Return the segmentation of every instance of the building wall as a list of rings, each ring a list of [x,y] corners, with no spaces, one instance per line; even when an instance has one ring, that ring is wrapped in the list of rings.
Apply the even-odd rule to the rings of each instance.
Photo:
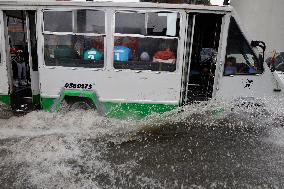
[[[248,33],[251,39],[256,40],[261,40],[266,42],[268,48],[267,51],[268,53],[274,50],[274,49],[278,52],[284,52],[284,1],[282,0],[231,0],[231,4],[237,12],[245,29]]]

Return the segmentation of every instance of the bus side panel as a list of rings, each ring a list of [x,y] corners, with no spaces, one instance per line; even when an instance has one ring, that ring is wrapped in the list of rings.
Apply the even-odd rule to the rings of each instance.
[[[8,94],[9,93],[8,89],[9,90],[8,80],[7,73],[6,65],[4,63],[3,65],[3,60],[2,62],[0,65],[0,104],[1,102],[5,104],[10,104],[10,98]]]
[[[223,76],[220,82],[220,89],[217,93],[217,97],[228,100],[244,98],[253,99],[266,99],[264,98],[272,99],[283,95],[283,92],[276,92],[276,89],[281,86],[280,85],[279,81],[277,81],[277,80],[266,65],[264,65],[265,69],[264,73],[259,75],[237,75],[232,77],[228,76]]]
[[[106,105],[105,110],[109,112],[112,108],[109,106],[115,106],[118,104],[125,104],[120,109],[124,109],[130,111],[136,109],[135,104],[143,109],[145,116],[148,108],[149,109],[153,108],[152,104],[160,105],[165,112],[174,108],[165,107],[162,105],[168,105],[174,107],[178,106],[180,98],[180,81],[181,75],[178,73],[156,73],[148,71],[137,73],[131,70],[126,70],[118,72],[105,70],[95,71],[84,69],[72,70],[69,68],[59,68],[51,69],[45,67],[40,70],[41,76],[41,94],[43,101],[47,106],[51,107],[51,101],[44,98],[60,98],[60,91],[67,89],[85,91],[83,90],[92,90],[97,94],[98,100]],[[154,106],[155,112],[164,112],[160,109]],[[142,108],[141,104],[145,105]],[[81,87],[85,88],[82,90]],[[127,104],[132,104],[128,106]]]
[[[5,43],[4,26],[3,11],[0,11],[0,50],[1,55],[0,70],[0,103],[10,104],[9,90],[8,75],[6,63],[6,58]]]

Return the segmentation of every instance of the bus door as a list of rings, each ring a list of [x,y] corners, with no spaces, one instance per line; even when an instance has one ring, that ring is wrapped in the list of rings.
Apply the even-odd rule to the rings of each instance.
[[[186,104],[191,103],[197,101],[204,101],[208,100],[212,98],[215,73],[220,38],[222,22],[223,15],[219,14],[199,13],[190,13],[188,14],[187,47],[186,56],[185,60],[186,60],[183,73],[185,79],[183,81],[183,97],[182,104]]]
[[[32,53],[34,48],[36,50],[36,39],[35,30],[36,26],[35,17],[35,11],[13,10],[5,10],[4,13],[5,26],[4,28],[6,43],[7,65],[8,75],[9,81],[9,92],[11,96],[11,105],[13,109],[16,113],[23,113],[33,109],[33,96],[37,95],[38,89],[38,85],[33,81],[36,79],[33,67],[34,65],[34,60],[37,64],[37,60],[33,57],[37,54]]]
[[[37,22],[36,11],[27,11],[26,14],[26,20],[28,29],[27,30],[27,38],[29,57],[29,63],[31,84],[32,98],[33,106],[36,108],[40,108],[40,99],[39,80],[38,63],[37,44],[37,28],[36,24]]]

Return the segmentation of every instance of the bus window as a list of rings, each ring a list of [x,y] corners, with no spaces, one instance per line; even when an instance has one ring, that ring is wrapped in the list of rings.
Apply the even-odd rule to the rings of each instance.
[[[87,10],[78,10],[76,15],[77,15],[76,29],[75,30],[79,33],[91,33],[104,34],[105,32],[105,15],[103,11]]]
[[[104,47],[104,37],[97,37],[74,35],[44,35],[45,41],[44,50],[45,64],[48,66],[55,66],[78,67],[89,67],[102,68],[104,65],[103,57]]]
[[[57,32],[44,31],[44,52],[45,64],[48,66],[80,67],[95,68],[104,68],[105,36],[105,20],[103,11],[83,10],[77,10],[73,12],[73,23],[74,27],[71,32],[67,32],[55,31]],[[48,23],[45,23],[45,27],[49,28]],[[44,12],[49,14],[51,11]],[[55,25],[58,23],[52,23]]]
[[[145,21],[145,13],[118,13],[120,12],[116,13],[115,22],[115,33],[128,34],[140,34],[144,35],[146,34]]]
[[[178,21],[179,21],[177,13],[166,13],[168,12],[163,13],[151,12],[147,14],[148,18],[147,29],[147,35],[160,36],[171,36],[178,37],[179,33],[179,26]]]
[[[158,71],[168,71],[172,72],[176,70],[176,59],[178,39],[170,39],[150,38],[128,37],[115,37],[114,56],[114,68],[119,69],[147,70]]]
[[[44,29],[45,31],[56,32],[72,32],[72,11],[46,11],[44,14]]]
[[[174,72],[176,69],[177,52],[178,44],[179,22],[179,15],[176,13],[163,13],[151,12],[149,13],[116,13],[116,23],[114,45],[114,69],[150,70],[153,71],[165,71]],[[118,21],[122,21],[119,24]]]
[[[227,51],[225,64],[224,71],[224,75],[249,75],[258,74],[263,72],[263,67],[261,62],[260,62],[247,41],[244,37],[239,28],[234,18],[231,18],[227,43]]]

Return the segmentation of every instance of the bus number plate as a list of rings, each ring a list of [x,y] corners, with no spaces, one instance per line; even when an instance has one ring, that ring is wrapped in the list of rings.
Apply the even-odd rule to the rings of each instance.
[[[92,89],[92,84],[82,84],[70,83],[66,83],[64,87],[70,89]]]

